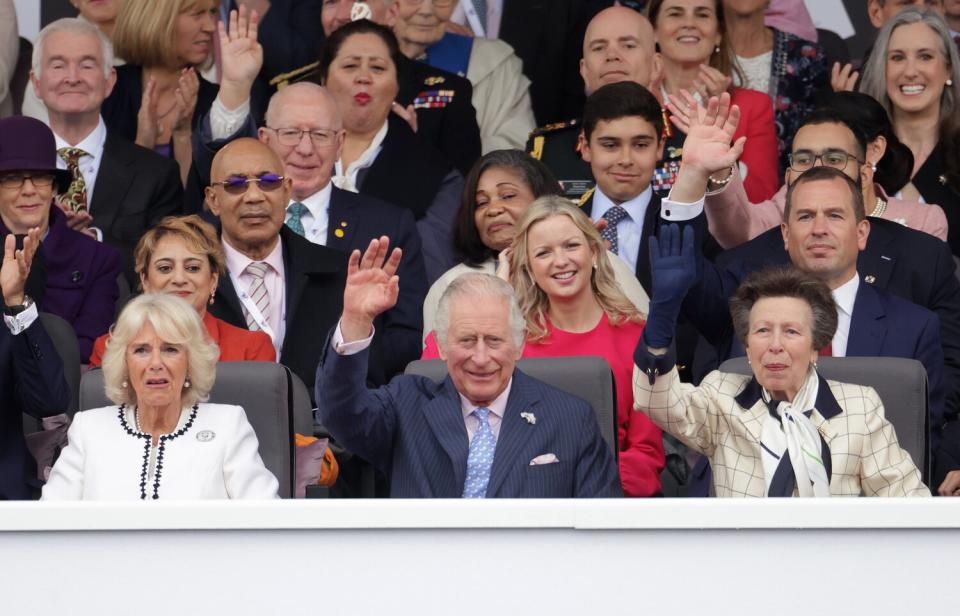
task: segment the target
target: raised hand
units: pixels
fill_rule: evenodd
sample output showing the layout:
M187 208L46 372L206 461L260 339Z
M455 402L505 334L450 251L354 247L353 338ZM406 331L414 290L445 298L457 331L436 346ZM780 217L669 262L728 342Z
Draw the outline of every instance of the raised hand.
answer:
M249 89L263 65L263 50L258 40L258 30L259 16L257 11L249 11L242 4L238 10L230 11L228 29L223 22L218 22L218 33L221 55L222 82L233 84L246 84Z
M193 116L196 106L199 87L199 78L194 68L183 69L178 81L178 87L175 93L174 118L172 133L188 133L192 131L192 124Z
M354 250L349 259L348 272L344 293L343 312L341 319L341 330L345 343L369 337L373 321L378 315L392 308L397 302L399 290L399 277L396 273L402 256L401 248L395 248L387 259L390 241L384 236L379 239L372 239L362 257L359 250Z
M646 344L653 348L662 348L668 346L673 337L675 328L681 305L688 291L696 281L696 259L694 229L690 226L684 227L682 235L678 226L673 223L662 226L658 237L654 236L650 237L650 256L652 283L649 314L644 333Z
M690 168L701 170L709 174L729 167L738 160L743 151L746 138L742 137L731 144L740 120L740 112L739 107L730 103L730 95L725 92L718 97L710 97L705 108L684 90L681 94L688 108L692 108L694 112L688 114L689 123L683 147L682 164Z
M155 147L159 131L158 121L156 83L155 78L151 76L147 80L143 87L140 107L137 116L137 127L136 144L151 150Z
M852 92L859 77L859 72L855 71L852 64L848 63L841 67L840 62L834 62L831 72L831 87L834 92Z
M4 251L2 265L0 265L0 287L5 305L9 306L22 304L24 300L24 290L26 281L29 274L32 261L40 242L40 228L32 228L25 236L22 249L16 250L16 238L13 233L7 235L4 242Z

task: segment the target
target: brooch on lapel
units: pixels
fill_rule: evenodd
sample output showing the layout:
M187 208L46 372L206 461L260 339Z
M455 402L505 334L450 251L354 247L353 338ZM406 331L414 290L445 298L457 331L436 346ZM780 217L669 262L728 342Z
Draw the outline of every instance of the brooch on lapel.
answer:
M867 275L864 277L864 281L869 284L874 284L876 281L876 277L873 275Z
M432 76L424 79L424 84L428 86L434 86L445 82L445 78L442 76Z
M340 228L335 229L334 231L334 235L338 238L343 238L345 234L343 230L342 228L346 228L349 224L345 221L341 221L340 224Z
M537 420L533 412L528 411L520 412L520 417L524 420L531 425L535 425Z
M196 437L197 441L202 442L209 442L215 439L215 432L211 430L202 430L197 433Z

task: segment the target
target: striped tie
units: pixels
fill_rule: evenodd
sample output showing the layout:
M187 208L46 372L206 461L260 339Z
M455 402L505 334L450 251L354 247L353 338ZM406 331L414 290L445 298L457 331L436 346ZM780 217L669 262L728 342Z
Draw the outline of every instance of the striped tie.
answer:
M264 320L266 320L270 305L270 299L266 288L264 279L268 266L265 262L252 262L246 267L244 271L254 277L247 290L247 294L259 310ZM249 330L254 331L262 330L260 326L251 314L244 308L244 313Z

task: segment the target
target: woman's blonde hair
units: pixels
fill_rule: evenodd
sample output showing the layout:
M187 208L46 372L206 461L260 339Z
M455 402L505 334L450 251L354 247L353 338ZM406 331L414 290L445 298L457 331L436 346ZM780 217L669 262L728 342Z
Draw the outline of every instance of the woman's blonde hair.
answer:
M127 347L147 323L151 324L159 337L166 342L181 346L187 354L189 387L182 390L181 399L185 407L207 400L216 376L216 364L219 358L219 347L208 336L197 311L183 299L168 294L153 293L137 296L125 306L111 332L102 361L106 396L116 404L137 405L136 393L129 379L126 358Z
M144 67L178 67L176 47L177 41L177 20L180 14L188 11L199 5L219 5L213 0L125 0L118 12L112 37L114 54L124 59L127 63Z
M591 277L591 288L595 297L611 323L616 326L628 321L639 322L644 320L643 316L626 296L616 282L614 272L602 239L589 217L563 197L554 195L546 195L535 200L520 219L513 244L510 264L511 280L516 292L517 300L527 325L528 340L539 341L548 336L546 317L550 303L547 295L536 283L530 270L528 252L528 237L530 229L536 224L553 216L567 216L584 235L594 256L594 267Z

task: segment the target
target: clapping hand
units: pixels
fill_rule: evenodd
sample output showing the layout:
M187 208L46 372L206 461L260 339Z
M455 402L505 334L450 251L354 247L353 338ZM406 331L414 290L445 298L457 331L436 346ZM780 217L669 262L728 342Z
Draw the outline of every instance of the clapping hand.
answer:
M706 64L700 64L698 78L694 80L694 85L704 101L712 97L718 97L728 90L732 82L732 78L724 74L720 71Z
M859 72L854 70L853 65L849 63L841 66L839 62L834 62L831 72L831 87L834 92L851 92L853 91L859 77Z
M650 240L650 257L652 281L652 289L649 313L643 336L649 348L663 348L668 346L673 338L675 328L681 305L688 291L696 281L696 262L694 228L686 225L681 235L679 227L673 223L662 226L658 237L652 236Z
M199 88L199 78L194 68L188 68L183 70L178 80L178 87L175 92L174 117L171 133L190 133L192 129L192 122L197 100Z
M399 277L396 273L402 256L401 248L395 248L387 259L390 241L384 236L379 239L373 239L362 256L359 250L354 250L349 258L347 279L344 292L343 313L341 320L341 332L346 343L369 337L373 321L378 315L392 308L397 302L399 291Z
M143 88L140 107L137 114L137 123L136 144L148 149L153 149L157 141L159 129L158 124L156 82L155 77L149 76Z
M24 290L27 278L29 274L33 258L40 243L40 228L32 228L24 238L22 249L16 249L16 238L13 233L9 233L4 240L4 251L2 265L0 269L0 287L5 305L9 306L22 304L24 300Z

